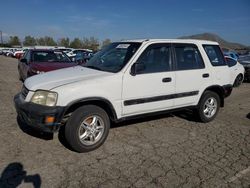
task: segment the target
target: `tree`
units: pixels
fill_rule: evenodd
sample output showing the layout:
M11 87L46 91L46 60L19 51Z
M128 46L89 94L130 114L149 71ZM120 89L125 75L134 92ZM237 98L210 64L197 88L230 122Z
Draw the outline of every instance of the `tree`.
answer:
M21 44L19 39L18 36L10 36L9 45L13 46L16 45L20 45Z
M31 36L25 36L23 44L25 46L35 46L37 43L35 38Z
M106 39L102 42L102 48L110 44L111 42L112 41L108 38Z
M70 42L69 38L61 38L60 40L59 38L58 45L60 46L69 47L70 46Z
M97 51L100 45L98 39L94 37L89 37L91 38L83 38L82 47L86 49L90 49L94 51Z
M46 36L44 37L45 45L50 46L56 46L57 44L52 37Z
M82 41L78 38L74 38L74 40L70 42L70 47L73 48L82 48Z
M46 37L41 37L37 39L37 43L38 45L47 46L57 46L57 44L53 38L48 36L44 36Z
M36 39L38 45L45 46L46 45L45 42L44 38L42 37Z

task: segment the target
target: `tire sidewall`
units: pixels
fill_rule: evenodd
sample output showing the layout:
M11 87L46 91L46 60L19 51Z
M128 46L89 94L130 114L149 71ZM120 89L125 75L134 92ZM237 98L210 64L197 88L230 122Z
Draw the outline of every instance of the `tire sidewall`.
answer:
M209 91L205 91L205 92L201 98L201 99L198 106L198 111L199 117L201 121L207 123L205 122L209 122L213 120L217 115L219 111L220 107L220 97L215 92ZM208 98L212 97L217 101L217 107L216 112L213 116L209 118L205 116L203 110L204 110L203 107L204 109L204 104L207 100Z
M106 112L101 108L97 106L91 105L87 105L79 108L75 111L73 113L66 124L65 131L65 136L67 141L71 147L73 149L78 152L87 152L96 149L102 145L106 139L108 135L110 126L110 120ZM92 115L96 115L100 117L104 123L104 131L102 136L99 141L92 145L85 145L80 141L78 133L79 133L79 129L82 122L86 117L90 116Z

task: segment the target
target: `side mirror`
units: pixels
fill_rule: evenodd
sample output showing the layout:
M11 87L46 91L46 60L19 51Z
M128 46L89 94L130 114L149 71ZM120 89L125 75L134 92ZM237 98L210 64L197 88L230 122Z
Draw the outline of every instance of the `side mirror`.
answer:
M28 64L27 59L23 58L19 60L21 61L20 62L27 64L27 62Z
M144 63L134 63L131 68L131 70L130 74L133 76L134 76L138 73L144 70L145 70L145 66Z

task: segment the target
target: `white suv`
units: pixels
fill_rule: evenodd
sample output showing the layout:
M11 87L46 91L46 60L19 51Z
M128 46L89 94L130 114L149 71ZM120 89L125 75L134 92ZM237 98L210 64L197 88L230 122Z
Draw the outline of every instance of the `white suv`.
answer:
M224 104L224 98L230 95L233 87L230 83L230 72L219 46L216 42L196 40L180 40L152 39L150 40L132 40L113 43L96 54L83 66L78 66L54 71L28 78L25 82L22 91L14 97L15 104L19 117L29 125L46 132L53 132L58 130L61 126L65 124L65 137L71 147L78 152L85 152L95 149L103 144L108 135L110 126L110 122L116 122L140 116L184 108L193 108L197 113L201 122L208 122L214 119L219 110Z

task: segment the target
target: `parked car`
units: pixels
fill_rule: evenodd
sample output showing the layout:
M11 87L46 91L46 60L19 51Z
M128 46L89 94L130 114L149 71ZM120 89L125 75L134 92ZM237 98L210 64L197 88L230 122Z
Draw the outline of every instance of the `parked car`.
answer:
M225 56L226 61L229 67L230 67L231 75L231 83L234 87L238 87L243 82L244 78L245 69L244 68L238 61L231 57Z
M186 108L195 110L201 122L211 122L216 116L220 108L224 106L224 98L231 94L232 88L230 70L219 47L218 43L207 41L177 39L169 40L163 39L153 40L146 40L135 40L112 43L107 47L95 54L84 66L80 66L54 71L28 78L25 82L21 93L17 94L14 99L16 109L20 119L30 126L42 131L49 132L54 132L59 130L62 125L65 125L65 136L66 140L75 151L84 152L94 150L103 144L108 135L111 121L116 122L147 115Z
M84 51L80 51L76 53L76 54L72 59L72 60L77 62L80 63L86 63L93 55L93 53L83 52Z
M243 65L245 69L245 73L244 77L247 82L250 82L250 55L246 55L248 56L241 57L239 58L239 62Z
M226 51L228 52L224 52L224 56L230 57L236 60L240 59L239 58L239 56L236 52L232 51Z
M29 49L25 54L19 61L18 65L18 69L20 80L24 80L28 77L38 74L44 73L50 71L63 68L75 66L78 64L74 62L73 62L69 59L65 53L52 50L40 49Z
M67 53L68 57L73 58L75 57L77 53L84 53L89 54L93 54L93 51L92 50L84 49L74 49L76 50L72 50L72 51Z
M25 49L18 50L14 52L14 57L18 59L20 59L25 53L28 49L25 48Z

